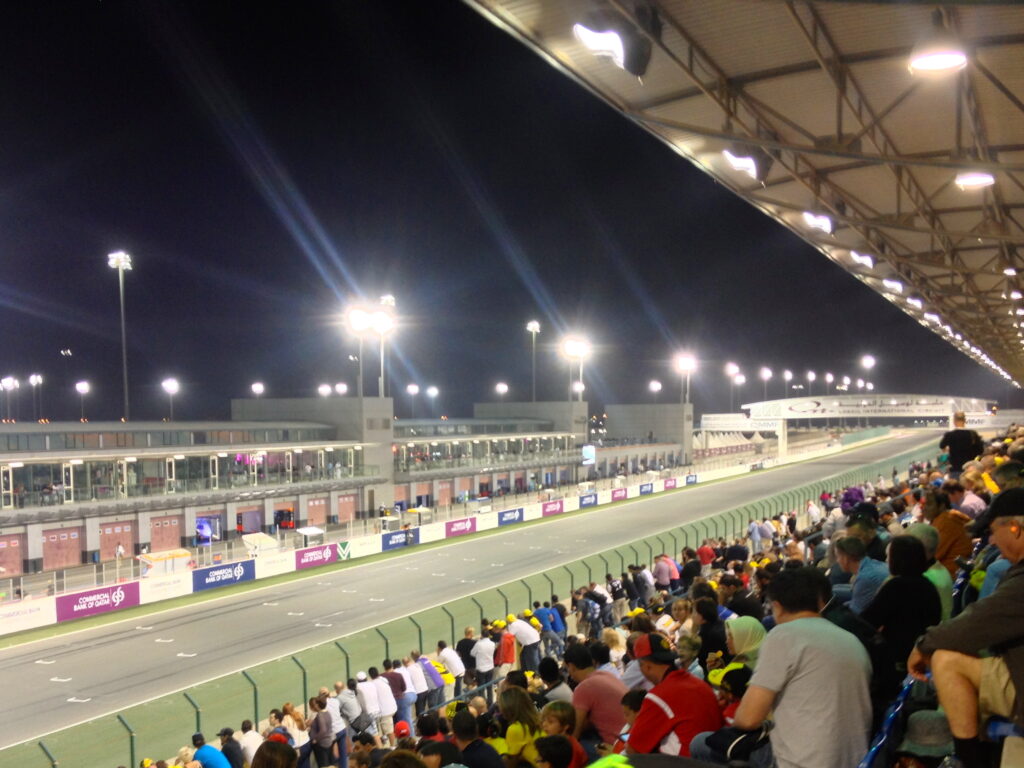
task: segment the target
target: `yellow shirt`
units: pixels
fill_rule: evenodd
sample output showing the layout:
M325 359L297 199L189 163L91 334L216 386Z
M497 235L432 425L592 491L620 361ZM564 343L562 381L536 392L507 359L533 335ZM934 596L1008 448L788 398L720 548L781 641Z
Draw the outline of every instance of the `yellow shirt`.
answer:
M539 731L530 733L522 723L516 722L508 725L505 738L507 746L504 754L518 755L519 759L535 765L538 753L534 745L534 740L543 734Z

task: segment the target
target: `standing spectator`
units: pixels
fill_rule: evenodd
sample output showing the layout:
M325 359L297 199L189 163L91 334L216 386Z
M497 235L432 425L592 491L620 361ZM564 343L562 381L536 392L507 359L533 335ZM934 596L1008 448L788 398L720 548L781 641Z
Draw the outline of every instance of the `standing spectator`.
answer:
M469 678L472 677L475 681L475 660L471 653L473 647L477 641L474 628L471 626L464 629L464 637L457 642L455 648L461 659L466 672L465 683L469 685Z
M696 578L700 577L702 569L696 551L687 546L681 553L683 564L680 573L680 586L684 591L688 591Z
M493 688L490 684L494 677L496 645L489 635L483 634L471 649L471 655L475 663L477 685L485 688L485 694L488 705L493 704Z
M259 733L255 731L251 720L246 719L241 722L241 735L238 740L242 748L243 755L245 762L251 765L253 761L256 751L263 742L263 738Z
M421 666L413 661L410 657L404 657L402 661L403 668L412 680L413 686L413 690L416 694L415 711L417 717L423 714L426 708L429 692L429 688L426 681L425 674Z
M939 448L948 451L950 466L949 476L954 479L959 478L965 462L972 460L981 454L984 449L984 445L980 436L976 431L966 429L966 418L964 412L958 410L953 417L954 429L945 433L940 441Z
M523 670L536 672L540 659L540 633L522 618L513 617L513 621L508 624L508 631L522 647L520 658L520 665Z
M394 716L395 722L402 721L407 723L412 722L412 709L416 699L416 695L411 686L411 678L407 678L407 674L402 674L403 667L399 661L385 659L382 664L384 671L381 676L387 680L397 705L397 710Z
M192 743L195 751L191 759L197 762L204 768L232 768L231 764L225 756L218 750L210 745L206 744L205 739L202 733L195 733L192 737Z
M941 619L941 603L934 587L923 575L929 565L924 546L916 537L903 535L895 538L890 542L888 555L889 570L893 577L884 583L873 600L861 614L862 618L881 632L902 668L903 662L909 655L916 641L928 627L939 623Z
M506 622L502 620L496 620L492 626L497 630L497 635L494 639L497 646L495 658L495 663L498 668L498 673L499 678L506 676L516 662L516 638L506 630Z
M307 703L308 707L307 711L310 715L309 731L313 754L317 764L318 768L326 768L332 764L331 748L335 740L335 736L330 715L326 711L322 702L319 698L312 698ZM233 768L241 768L240 765Z
M615 674L596 671L589 649L577 642L566 649L564 661L569 674L577 684L573 693L572 703L578 718L573 736L593 755L597 742L614 743L625 721L619 702L627 689L625 685Z
M968 518L960 513L951 511L948 496L941 491L929 487L924 491L923 502L923 512L925 519L939 532L939 544L934 557L947 569L951 576L955 576L957 567L955 561L957 557L970 558L972 551L972 545L965 528Z
M654 576L648 568L647 564L641 564L637 566L637 574L644 587L641 593L643 600L643 604L647 605L653 597L655 593L655 580Z
M761 521L753 518L748 525L747 531L751 544L750 548L752 555L762 551L761 542L762 537L761 528Z
M331 729L334 734L334 741L337 751L337 765L347 764L346 733L346 727L341 712L340 703L338 699L329 695L329 691L325 686L319 689L319 699L331 722Z
M244 768L245 761L245 757L240 743L234 739L234 731L229 727L224 727L218 734L221 746L221 753L228 761L232 768Z
M775 724L769 735L772 752L778 768L847 768L857 764L866 752L872 713L868 689L871 667L867 653L856 637L819 616L819 595L817 575L811 567L782 570L774 578L768 590L776 625L762 643L757 667L735 714L734 727L746 730L759 729L771 713ZM771 764L756 753L751 761L756 765ZM829 723L829 728L808 728L808 723ZM696 749L692 755L699 760L708 755ZM695 739L694 748L703 737Z
M443 700L445 683L441 674L436 668L429 658L420 654L419 650L412 650L410 655L414 662L418 664L423 671L428 690L428 706L435 708L440 706Z
M606 575L606 581L607 589L613 600L612 611L612 617L615 625L619 624L628 609L628 599L626 590L621 579L614 578L610 573Z
M366 672L358 671L356 677L356 690L359 697L362 710L369 716L373 724L369 731L384 738L384 734L380 732L379 727L381 716L381 706L376 685L368 679Z
M559 615L560 622L553 620L553 628L560 636L563 641L566 641L566 636L568 612L564 604L562 604L557 595L552 594L551 598L550 605ZM558 627L559 622L561 625L561 631Z
M459 654L454 650L448 647L446 641L440 640L437 645L438 651L437 655L439 660L444 664L455 679L452 695L446 695L446 700L459 697L462 692L462 685L463 679L466 669Z
M347 746L349 739L354 739L356 732L355 722L360 718L363 712L356 691L356 683L354 679L349 679L347 685L338 680L334 686L336 698L338 702L341 715L346 725L346 729L349 733L349 738L345 740Z
M670 588L671 572L667 556L663 555L658 555L655 560L653 570L654 586L657 591L668 591Z
M309 737L307 724L301 711L297 710L291 702L287 702L282 705L282 713L281 724L286 730L299 754L298 768L307 768L312 751L312 747Z
M722 724L722 716L714 692L706 683L675 667L676 655L666 637L653 633L641 636L634 644L634 651L643 674L654 685L644 699L626 745L626 752L630 754L658 752L671 755L690 757L690 742L698 733L717 730Z
M715 560L715 551L711 545L710 540L705 539L702 544L697 550L697 556L701 566L701 575L706 578L710 575L712 562Z
M534 616L541 624L540 631L544 655L550 657L560 658L564 649L564 642L555 629L555 622L560 620L559 614L546 603L542 606L537 600L534 604Z
M389 681L381 675L376 667L369 667L370 682L376 693L379 707L378 726L378 732L382 739L386 739L389 746L394 747L395 743L394 726L394 717L397 712L398 706Z
M1024 489L1017 488L1004 491L995 497L989 511L992 517L991 540L1013 565L993 594L968 606L960 615L929 629L916 645L907 662L910 673L923 681L930 666L940 702L947 715L954 740L956 754L967 768L980 768L988 765L987 745L979 740L979 721L993 715L1009 718L1019 727L1024 727L1024 679L1024 628L1021 621L1021 606L1024 602Z

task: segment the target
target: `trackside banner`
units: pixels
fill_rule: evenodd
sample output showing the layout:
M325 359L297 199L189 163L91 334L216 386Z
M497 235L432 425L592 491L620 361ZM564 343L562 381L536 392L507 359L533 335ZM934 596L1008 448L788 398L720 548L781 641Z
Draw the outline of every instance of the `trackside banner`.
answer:
M503 526L522 522L524 518L524 512L523 508L517 508L515 509L500 511L498 514L498 525Z
M614 501L624 500L627 499L628 493L628 489L624 488L617 488L611 490L611 500Z
M339 542L335 544L325 544L315 547L295 550L295 570L301 570L335 562L341 559L341 550L347 546L347 542Z
M466 518L462 519L449 521L445 522L445 537L450 538L475 532L477 529L476 524L477 522L475 518Z
M562 499L555 501L551 501L543 503L542 508L542 516L550 516L560 514L564 511L564 507Z
M196 569L192 572L193 584L193 591L201 591L237 583L255 580L255 563L252 559L231 564Z
M597 506L598 502L598 493L591 493L579 496L579 507L581 508Z
M644 483L639 486L639 495L648 495L653 493L653 483Z
M140 603L138 582L127 582L119 585L58 596L56 600L56 617L58 622L99 614L138 605Z
M674 477L670 478L666 478L664 481L664 490L675 489L677 486L677 478Z
M412 528L407 530L394 531L382 534L381 544L383 552L403 547L415 545L419 543L419 528Z

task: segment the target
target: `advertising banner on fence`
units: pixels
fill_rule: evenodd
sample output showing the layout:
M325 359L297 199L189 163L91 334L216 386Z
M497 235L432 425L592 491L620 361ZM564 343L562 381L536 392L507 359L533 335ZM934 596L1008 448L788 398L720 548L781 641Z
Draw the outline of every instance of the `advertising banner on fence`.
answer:
M139 583L133 581L118 585L58 596L56 600L56 618L58 622L94 615L139 605Z
M563 506L563 501L561 500L545 502L542 505L542 516L550 516L560 514L564 511Z
M598 502L598 496L596 492L579 496L579 507L582 508L596 506Z
M639 485L639 495L648 495L653 493L653 483L644 483Z
M381 542L382 550L387 551L404 547L419 544L419 532L418 528L411 528L413 529L394 531L382 534Z
M698 480L698 476L695 474L688 474L685 479L686 485L692 485L697 484Z
M611 500L614 501L625 500L628 495L628 490L625 488L617 488L611 490Z
M517 509L505 510L498 512L498 525L503 526L518 523L524 521L524 512L523 508L515 508Z
M147 604L192 593L192 581L191 572L186 571L182 573L149 577L142 580L139 585L139 604Z
M53 624L57 622L56 613L56 598L52 597L26 599L12 604L6 604L0 605L0 634L6 634Z
M463 519L448 521L445 524L445 537L448 538L472 533L476 531L476 518L465 518Z
M677 478L671 477L673 478L666 478L664 481L664 490L675 489L677 486Z
M198 569L192 572L193 586L193 591L200 591L253 580L255 579L255 560L246 560L235 563Z
M325 544L315 547L299 549L294 552L295 564L295 569L300 570L336 562L339 558L339 550L343 547L347 550L347 543L340 542L336 544Z

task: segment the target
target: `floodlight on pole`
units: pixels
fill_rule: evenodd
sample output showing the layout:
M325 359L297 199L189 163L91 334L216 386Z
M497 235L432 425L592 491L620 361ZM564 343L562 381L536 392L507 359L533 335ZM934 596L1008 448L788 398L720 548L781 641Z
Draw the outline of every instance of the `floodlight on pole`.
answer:
M254 382L251 386L251 390L257 399L260 398L265 391L265 385L261 382Z
M812 396L813 383L817 380L817 374L813 371L807 371L806 377L808 384L808 396Z
M343 382L339 382L334 385L334 392L339 395L346 395L348 391L348 387L347 383Z
M656 403L658 395L663 387L661 382L657 380L651 380L648 385L648 389L652 394L654 402Z
M439 387L431 385L426 388L425 393L427 397L432 398L436 398L439 394Z
M495 386L495 391L501 398L508 393L509 389L509 385L504 382L498 382Z
M733 412L734 404L734 392L735 380L740 371L739 365L734 362L727 362L724 368L725 374L729 381L729 386L730 402L729 413Z
M578 394L581 398L585 389L585 385L582 381L576 380L578 381L573 382L572 387L573 392Z
M80 402L81 410L80 419L83 423L86 421L84 413L84 397L91 391L90 382L83 380L77 382L75 385L75 389L78 393L80 397Z
M132 270L132 257L124 251L119 251L108 254L108 266L117 270L118 274L122 352L123 404L123 421L129 421L129 394L127 360L126 324L124 278L124 272Z
M532 402L536 402L536 338L542 329L539 321L531 320L526 325L526 330L531 334L532 384Z
M578 400L582 401L582 389L574 388L572 372L573 362L578 362L579 368L579 381L583 382L583 369L584 361L590 356L592 348L589 340L583 337L569 335L562 340L561 349L563 356L569 360L569 375L570 397L575 392L578 396Z
M28 381L32 388L33 402L33 418L38 419L42 419L41 387L43 383L43 376L39 374L34 373L29 376Z
M870 370L876 365L876 361L875 357L869 354L866 354L861 357L860 362L861 367L866 370Z
M683 386L681 394L681 403L686 406L690 401L690 385L691 375L698 369L698 360L692 353L680 353L675 356L674 361L674 365L676 369L681 375L683 379Z
M329 397L333 391L331 385L326 383L323 383L318 386L317 391L320 396L325 397Z
M180 391L180 385L177 379L172 377L163 380L161 383L162 388L168 396L169 400L169 421L173 421L174 416L173 409L174 396Z
M410 417L415 419L415 397L420 393L420 386L414 383L411 383L406 386L405 390L410 399Z
M361 398L363 394L363 343L365 335L373 334L379 337L380 351L380 376L378 380L378 397L385 397L386 382L385 377L385 341L387 334L393 330L395 325L394 311L395 297L389 294L381 296L379 306L352 306L345 312L345 325L351 333L357 337L359 345L357 360L358 370L357 395Z
M772 377L773 373L771 369L766 366L762 366L759 371L759 377L763 383L763 399L767 401L767 388L768 382Z
M793 374L791 370L785 369L782 374L782 377L785 383L784 386L784 396L787 397L789 396L790 387L790 383L793 378Z

